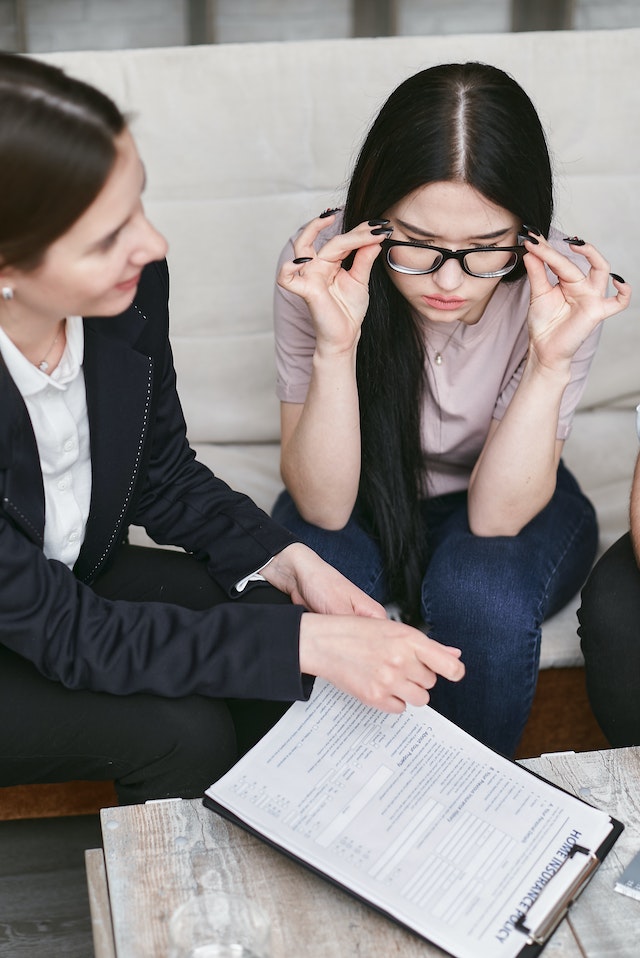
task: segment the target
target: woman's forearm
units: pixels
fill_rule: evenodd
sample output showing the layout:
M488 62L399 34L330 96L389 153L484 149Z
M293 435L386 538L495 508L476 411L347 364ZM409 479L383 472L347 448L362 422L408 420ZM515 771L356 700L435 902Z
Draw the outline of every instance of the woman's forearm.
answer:
M358 391L356 381L356 353L361 327L369 302L368 286L371 268L380 251L384 230L374 229L366 222L348 232L335 235L317 250L315 243L327 223L319 216L301 231L294 243L295 259L281 265L277 280L279 287L304 299L308 308L315 336L315 347L309 391L301 410L285 402L282 406L281 472L285 483L301 514L308 522L330 529L341 529L350 518L358 492L361 459ZM350 254L354 257L348 270L341 265Z
M481 536L515 535L546 506L554 492L562 442L556 439L562 396L571 378L571 363L581 347L605 319L625 309L630 301L631 288L619 278L613 277L615 295L609 296L610 265L595 247L581 241L567 241L570 249L579 250L589 268L585 271L541 236L529 236L525 240L526 256L524 262L530 285L530 302L527 318L529 350L522 378L502 421L493 423L481 454L472 474L469 489L469 523L473 532Z
M283 405L282 426L281 471L283 480L301 515L308 522L329 529L341 529L347 522L355 505L358 489L361 463L359 409L355 369L355 346L352 352L326 357L314 356L312 376L306 401L300 410L287 404Z
M557 427L562 396L569 381L569 371L544 370L534 362L528 361L521 381L502 421L493 421L488 438L470 479L468 504L470 529L478 536L515 535L548 504L555 489L557 468L563 444L556 439Z

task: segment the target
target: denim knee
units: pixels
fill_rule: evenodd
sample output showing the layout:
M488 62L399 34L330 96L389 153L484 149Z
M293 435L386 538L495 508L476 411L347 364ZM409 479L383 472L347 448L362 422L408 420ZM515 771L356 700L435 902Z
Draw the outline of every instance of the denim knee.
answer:
M299 514L289 493L285 490L278 497L272 511L272 517L351 581L378 601L385 602L389 600L386 585L381 552L374 538L364 530L355 512L343 529L334 531L324 529L306 522Z
M501 635L511 643L516 635L540 626L544 611L542 599L546 585L531 579L530 570L514 541L506 538L483 539L470 535L460 539L456 547L438 551L432 559L423 581L422 592L422 604L425 621L433 627L433 637L455 643L455 633L490 634L492 638L491 645L495 646L497 636Z

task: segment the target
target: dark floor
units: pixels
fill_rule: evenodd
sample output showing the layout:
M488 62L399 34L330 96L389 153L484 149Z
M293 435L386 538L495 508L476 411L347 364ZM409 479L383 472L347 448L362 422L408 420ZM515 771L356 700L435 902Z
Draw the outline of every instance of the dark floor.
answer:
M0 958L93 958L93 948L84 861L84 850L101 846L100 822L97 814L67 817L0 822Z

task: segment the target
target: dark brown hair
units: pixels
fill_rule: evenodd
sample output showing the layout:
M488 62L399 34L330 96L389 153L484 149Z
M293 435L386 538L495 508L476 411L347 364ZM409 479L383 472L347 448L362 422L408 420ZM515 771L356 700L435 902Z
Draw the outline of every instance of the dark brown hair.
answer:
M24 56L0 53L0 266L15 265L23 269L34 269L41 261L49 245L65 233L90 205L102 188L114 164L116 152L114 140L126 127L125 118L110 98L88 84L68 76L58 68Z

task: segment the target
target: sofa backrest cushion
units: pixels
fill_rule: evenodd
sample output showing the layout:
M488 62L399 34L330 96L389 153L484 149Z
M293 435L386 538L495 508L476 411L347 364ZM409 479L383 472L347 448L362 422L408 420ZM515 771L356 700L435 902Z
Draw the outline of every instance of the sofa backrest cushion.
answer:
M148 172L147 210L170 241L172 332L180 388L192 442L238 443L278 441L278 406L275 398L271 308L275 261L286 238L298 225L327 206L339 204L361 139L384 99L401 80L420 69L440 62L481 59L510 71L532 97L547 131L556 173L556 221L560 228L592 240L611 258L611 268L632 281L637 270L637 225L640 221L640 86L638 73L640 30L618 30L238 44L162 49L49 54L43 57L108 91L128 114ZM635 404L639 401L640 299L634 307L608 322L582 405Z

